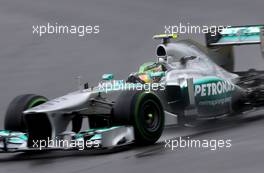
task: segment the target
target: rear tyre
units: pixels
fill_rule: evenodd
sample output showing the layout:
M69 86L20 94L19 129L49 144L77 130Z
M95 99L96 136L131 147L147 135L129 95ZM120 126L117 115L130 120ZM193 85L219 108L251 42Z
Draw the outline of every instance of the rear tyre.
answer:
M37 95L33 94L24 94L26 95L21 95L16 97L9 105L5 116L4 126L6 130L17 131L23 132L27 132L27 127L26 123L25 116L22 112L28 109L39 105L45 103L48 99L42 96Z
M134 129L135 136L135 140L136 144L143 145L147 145L155 143L160 137L163 131L164 127L164 113L162 105L158 97L154 94L149 92L129 91L126 91L121 94L114 107L113 114L114 120L120 124L128 124L133 125Z

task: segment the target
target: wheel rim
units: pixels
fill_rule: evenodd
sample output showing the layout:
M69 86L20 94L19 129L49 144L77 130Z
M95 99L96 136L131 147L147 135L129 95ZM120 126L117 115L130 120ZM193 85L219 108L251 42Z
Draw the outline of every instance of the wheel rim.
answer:
M151 100L147 100L142 106L141 113L143 120L144 127L146 130L151 132L156 131L157 127L158 129L160 125L160 111L158 106L155 102Z

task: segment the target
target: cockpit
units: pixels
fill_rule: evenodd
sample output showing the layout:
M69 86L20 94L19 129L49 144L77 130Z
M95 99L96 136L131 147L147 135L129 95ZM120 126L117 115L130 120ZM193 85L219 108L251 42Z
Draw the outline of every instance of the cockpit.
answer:
M164 77L167 70L166 65L160 62L148 62L143 64L142 64L139 69L138 72L130 74L130 75L128 78L127 82L134 83L143 83L141 84L148 83L156 83L160 81L162 77Z

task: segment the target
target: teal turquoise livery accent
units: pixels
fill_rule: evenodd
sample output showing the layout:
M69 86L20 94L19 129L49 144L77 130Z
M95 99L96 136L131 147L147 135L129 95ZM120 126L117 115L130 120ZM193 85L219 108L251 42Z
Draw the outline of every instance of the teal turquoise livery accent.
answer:
M161 71L162 72L154 72L150 73L150 77L152 78L157 77L164 77L165 76L165 72Z
M212 46L234 45L256 44L263 44L263 38L264 26L262 25L252 25L250 26L230 26L222 29L218 34L214 36L209 33L207 36L207 45Z
M113 74L104 74L102 77L103 80L113 80L114 76Z
M232 94L231 93L235 88L235 87L231 82L223 80L219 78L215 77L216 78L210 77L209 78L205 78L198 80L194 82L194 88L195 96L199 96L197 97L201 98L205 97L207 99L214 99L228 97Z
M235 27L228 27L222 30L221 33L222 35L231 36L238 36L238 35L242 36L259 35L260 31L260 29L264 26L258 25L260 26L251 26Z
M22 143L28 140L28 138L27 134L19 132L13 132L6 130L1 130L0 132L0 136L6 137L10 137L8 139L9 142L14 143Z
M205 78L194 80L194 92L196 100L197 101L210 100L223 99L231 96L231 93L235 90L235 86L230 82L225 80L223 80L217 77L205 77ZM182 91L187 99L188 93L187 87L186 85L182 87Z

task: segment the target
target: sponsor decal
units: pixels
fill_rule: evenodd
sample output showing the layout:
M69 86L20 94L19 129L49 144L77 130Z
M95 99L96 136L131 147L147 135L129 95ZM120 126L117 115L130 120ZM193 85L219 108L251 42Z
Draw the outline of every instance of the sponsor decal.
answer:
M194 86L195 92L195 96L205 97L208 96L222 95L223 94L228 93L234 90L235 88L235 87L231 82L227 81L218 81L216 82L200 84L195 84L195 88Z

